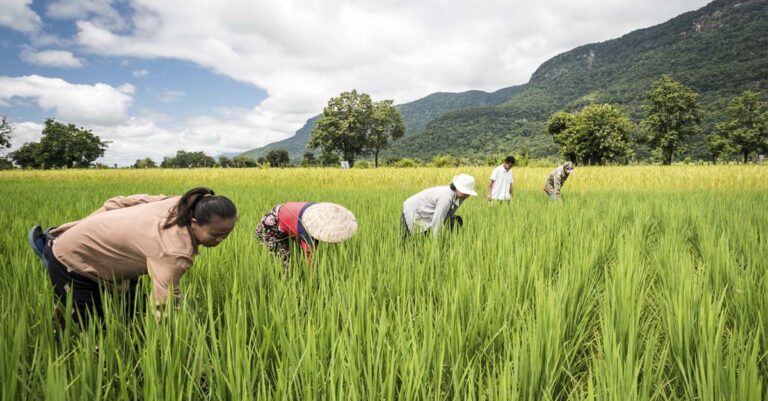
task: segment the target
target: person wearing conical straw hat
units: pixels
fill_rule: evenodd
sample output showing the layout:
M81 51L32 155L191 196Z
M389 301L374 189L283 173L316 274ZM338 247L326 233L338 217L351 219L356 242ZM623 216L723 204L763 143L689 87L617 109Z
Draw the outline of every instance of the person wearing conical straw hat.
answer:
M468 197L477 195L474 189L476 180L470 175L462 173L454 177L450 185L430 188L422 191L410 197L403 204L403 209L401 221L403 228L403 239L407 238L411 233L426 233L431 230L434 236L438 235L444 224L448 224L450 229L462 227L463 219L455 214L457 210Z
M544 191L549 196L551 200L560 200L561 198L560 192L563 185L575 168L572 162L568 161L551 172L545 182Z
M334 203L324 202L319 203L305 202L288 202L276 206L266 213L256 227L255 234L260 243L268 248L269 252L281 259L286 273L289 272L291 253L290 240L296 240L304 253L312 272L311 253L317 242L338 243L350 239L357 230L357 222L353 213L342 206Z

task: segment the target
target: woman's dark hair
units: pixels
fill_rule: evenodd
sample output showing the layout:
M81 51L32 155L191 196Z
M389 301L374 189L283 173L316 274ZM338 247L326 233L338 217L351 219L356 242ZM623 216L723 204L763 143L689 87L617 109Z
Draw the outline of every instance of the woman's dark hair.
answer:
M457 189L453 183L450 184L450 189L453 191L457 191Z
M199 187L190 190L182 196L177 204L172 210L167 222L162 229L167 229L177 225L182 227L186 227L190 225L193 218L196 220L198 225L204 225L208 223L215 217L226 219L233 218L237 215L237 210L233 202L229 199L223 196L217 196L210 188Z

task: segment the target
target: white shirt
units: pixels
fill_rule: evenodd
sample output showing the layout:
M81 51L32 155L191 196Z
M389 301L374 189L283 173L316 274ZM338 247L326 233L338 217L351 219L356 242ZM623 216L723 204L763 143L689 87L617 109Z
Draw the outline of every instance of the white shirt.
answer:
M507 171L502 164L496 167L489 178L494 181L491 194L493 200L510 200L510 188L514 181L511 167L509 171Z
M427 189L407 199L403 204L403 214L409 231L413 232L415 230L423 232L432 228L434 235L439 232L444 222L447 218L452 216L461 204L454 191L450 189L450 186L440 186Z

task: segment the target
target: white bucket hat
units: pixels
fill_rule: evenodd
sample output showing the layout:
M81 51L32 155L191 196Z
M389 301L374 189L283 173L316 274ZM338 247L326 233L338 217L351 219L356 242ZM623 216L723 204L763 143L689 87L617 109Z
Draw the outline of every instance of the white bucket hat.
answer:
M474 190L475 184L475 180L473 176L466 174L462 173L454 177L452 181L453 184L459 192L472 196L476 196L477 194Z
M306 208L302 216L302 223L307 232L311 237L320 241L331 243L336 243L350 239L355 233L357 229L357 224L356 219L353 213L342 206L332 203L324 202L311 205Z

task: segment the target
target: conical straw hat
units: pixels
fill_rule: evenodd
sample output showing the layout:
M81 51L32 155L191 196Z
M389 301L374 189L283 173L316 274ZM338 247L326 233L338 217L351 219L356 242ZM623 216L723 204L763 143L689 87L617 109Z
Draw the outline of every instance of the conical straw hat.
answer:
M324 202L309 206L304 212L302 216L302 223L308 234L314 238L321 241L331 243L336 243L350 239L355 233L357 229L357 222L353 213L347 209L337 204Z

